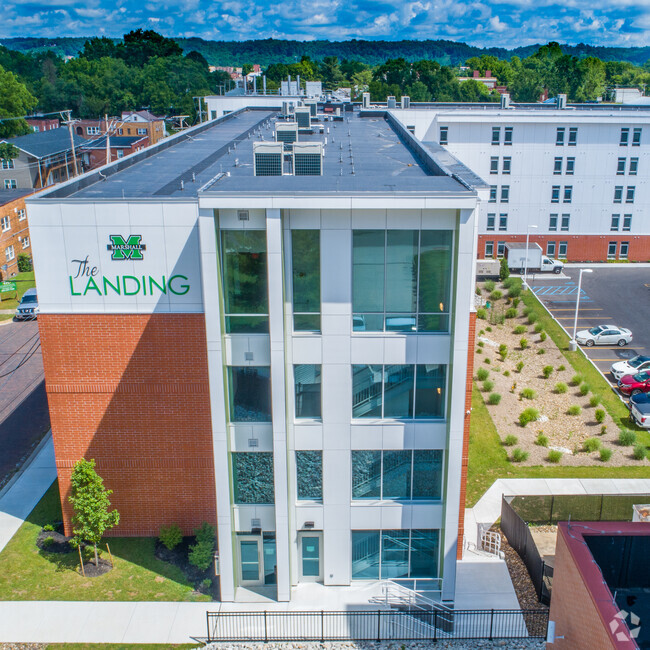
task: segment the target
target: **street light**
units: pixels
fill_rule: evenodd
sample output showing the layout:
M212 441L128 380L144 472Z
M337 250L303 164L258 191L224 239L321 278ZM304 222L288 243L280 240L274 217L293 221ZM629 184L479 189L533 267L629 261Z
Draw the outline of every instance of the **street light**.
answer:
M538 226L530 223L527 227L526 245L525 262L524 278L523 283L524 289L528 289L527 280L528 258L530 229L532 228L537 229Z
M570 342L569 349L574 352L577 348L576 335L578 315L580 298L582 275L584 273L593 273L592 269L580 269L579 274L578 290L577 293L575 314L573 332L573 337Z

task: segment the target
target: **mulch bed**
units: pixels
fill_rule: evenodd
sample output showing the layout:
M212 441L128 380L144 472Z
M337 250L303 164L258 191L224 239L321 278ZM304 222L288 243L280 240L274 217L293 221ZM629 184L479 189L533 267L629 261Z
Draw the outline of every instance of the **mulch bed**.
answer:
M84 563L84 576L92 578L97 577L103 575L107 573L113 568L110 561L100 558L98 566L95 566L94 559Z
M56 531L51 531L41 530L37 538L36 544L39 549L45 552L63 554L71 552L75 550L70 543L71 537L67 537L60 532ZM51 542L46 542L47 539L51 539Z

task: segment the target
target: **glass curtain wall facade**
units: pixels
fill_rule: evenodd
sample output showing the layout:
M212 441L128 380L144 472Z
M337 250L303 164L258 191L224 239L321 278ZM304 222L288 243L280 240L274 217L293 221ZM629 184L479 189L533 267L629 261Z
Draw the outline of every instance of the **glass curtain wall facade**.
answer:
M292 230L292 278L294 322L294 331L320 332L320 230Z

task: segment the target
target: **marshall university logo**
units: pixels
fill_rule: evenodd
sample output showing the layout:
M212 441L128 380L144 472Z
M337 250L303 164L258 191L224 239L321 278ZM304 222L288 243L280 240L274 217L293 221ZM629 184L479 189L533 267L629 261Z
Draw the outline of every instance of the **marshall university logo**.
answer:
M109 235L111 243L107 245L107 250L111 251L111 260L143 260L143 253L146 249L146 245L141 243L142 235L131 235L126 239L120 235Z

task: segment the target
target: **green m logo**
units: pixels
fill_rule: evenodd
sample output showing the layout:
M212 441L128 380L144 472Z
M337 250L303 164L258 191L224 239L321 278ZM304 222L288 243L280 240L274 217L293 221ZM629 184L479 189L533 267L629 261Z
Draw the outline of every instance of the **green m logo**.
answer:
M126 239L120 235L110 235L111 244L107 244L107 250L112 251L111 260L125 260L129 259L136 260L143 260L143 252L147 247L141 243L142 235L131 235Z

